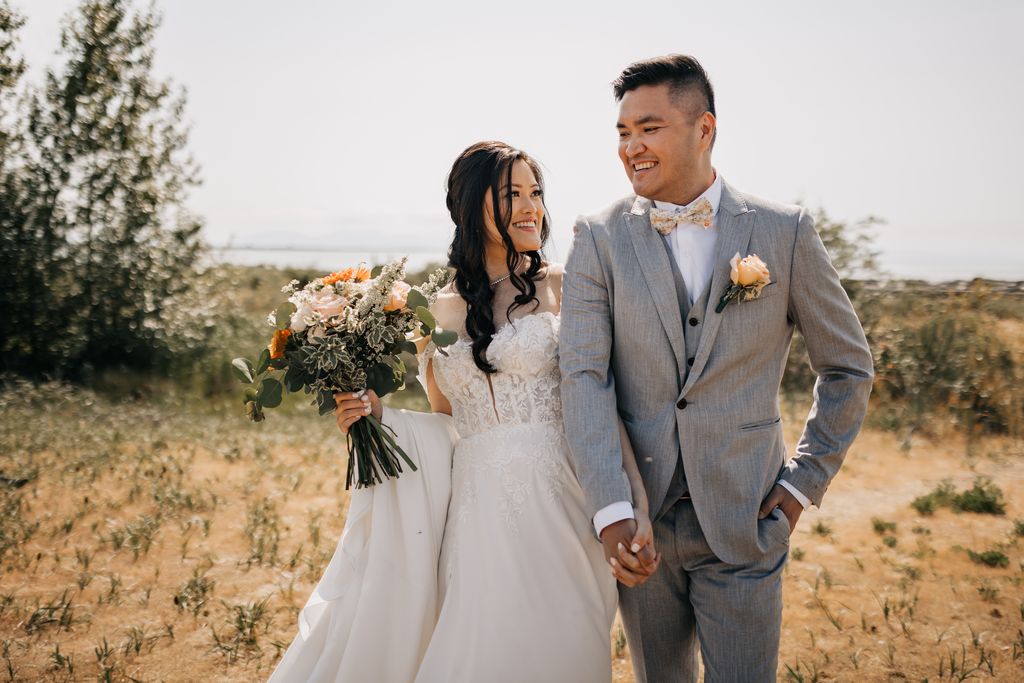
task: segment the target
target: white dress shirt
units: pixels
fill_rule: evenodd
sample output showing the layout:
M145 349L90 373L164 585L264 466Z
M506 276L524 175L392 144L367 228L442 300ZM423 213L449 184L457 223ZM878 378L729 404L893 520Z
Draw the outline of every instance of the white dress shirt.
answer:
M690 307L701 297L710 284L713 275L715 246L718 234L717 219L722 191L722 179L717 173L711 186L685 206L681 206L654 200L653 205L660 209L689 209L705 197L711 205L713 215L710 227L689 223L681 224L669 234L663 237L675 259L686 286ZM636 518L630 501L622 501L608 505L597 512L593 519L595 530L599 536L604 528L618 521ZM811 506L811 501L790 483L779 479L779 484L789 490L805 509Z

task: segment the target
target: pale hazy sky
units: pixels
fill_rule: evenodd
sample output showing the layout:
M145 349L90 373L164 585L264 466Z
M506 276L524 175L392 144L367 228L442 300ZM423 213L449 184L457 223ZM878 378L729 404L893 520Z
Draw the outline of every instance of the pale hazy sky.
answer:
M600 208L631 191L616 155L615 107L608 83L630 61L669 52L693 53L707 67L716 90L719 130L713 162L728 182L753 195L823 207L836 219L853 221L872 214L888 221L877 233L884 264L894 275L934 279L988 276L1024 280L1022 199L1024 147L1024 1L921 1L645 2L443 2L161 0L164 23L158 38L157 69L188 89L188 117L194 126L190 145L206 183L192 195L191 206L205 218L210 242L378 247L381 242L443 254L452 230L444 206L444 178L458 152L476 140L498 138L523 148L542 161L547 178L547 206L555 224L550 256L564 260L574 216ZM11 0L29 19L21 40L36 80L54 59L60 17L76 3L72 0Z

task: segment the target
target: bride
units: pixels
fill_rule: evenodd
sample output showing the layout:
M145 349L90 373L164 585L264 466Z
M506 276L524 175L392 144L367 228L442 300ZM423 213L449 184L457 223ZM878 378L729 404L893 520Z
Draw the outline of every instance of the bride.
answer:
M558 330L562 270L540 256L549 231L539 165L525 153L500 142L481 142L466 149L455 162L448 177L447 205L456 227L448 258L455 276L431 309L441 328L459 331L459 341L439 351L428 339L420 343L420 380L426 388L432 415L384 408L372 392L337 395L337 419L342 432L370 412L390 425L419 469L368 489L353 491L346 527L334 557L299 617L299 632L270 681L365 681L433 683L469 681L593 682L611 680L609 633L616 606L616 565L609 566L584 507L583 492L571 468L559 397ZM654 549L646 497L625 431L621 426L624 474L630 481L638 521L632 547Z

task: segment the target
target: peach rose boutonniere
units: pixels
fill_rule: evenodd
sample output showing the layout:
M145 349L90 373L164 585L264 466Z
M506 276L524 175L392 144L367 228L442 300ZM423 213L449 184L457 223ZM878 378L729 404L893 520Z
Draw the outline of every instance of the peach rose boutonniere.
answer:
M730 261L731 269L730 276L731 282L727 287L716 308L716 313L722 313L728 304L734 301L740 302L754 300L761 296L763 288L771 283L770 272L766 263L755 254L749 255L744 258L737 252Z

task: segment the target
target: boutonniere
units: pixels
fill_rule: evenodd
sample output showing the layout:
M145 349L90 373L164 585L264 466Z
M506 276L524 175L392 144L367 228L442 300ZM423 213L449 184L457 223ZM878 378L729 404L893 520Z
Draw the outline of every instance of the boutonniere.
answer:
M770 273L768 268L764 261L754 254L741 259L738 251L730 261L731 269L730 276L731 282L725 290L716 308L716 313L722 313L726 306L733 301L747 301L754 300L760 297L764 287L771 284Z

